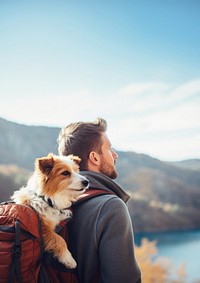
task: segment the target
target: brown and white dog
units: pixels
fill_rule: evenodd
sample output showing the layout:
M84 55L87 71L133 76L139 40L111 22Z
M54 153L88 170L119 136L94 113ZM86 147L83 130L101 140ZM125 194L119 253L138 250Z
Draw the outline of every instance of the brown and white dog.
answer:
M72 155L68 156L57 156L50 153L47 157L37 158L35 162L35 169L32 175L28 181L27 186L15 191L11 198L18 204L24 204L33 207L38 212L41 217L42 223L42 232L44 240L45 250L48 251L53 252L54 256L58 258L58 260L69 268L76 268L76 263L68 249L66 242L59 235L54 232L55 227L63 220L71 217L71 212L69 208L73 202L77 200L78 196L85 192L89 185L89 181L83 176L79 175L79 166L80 158Z

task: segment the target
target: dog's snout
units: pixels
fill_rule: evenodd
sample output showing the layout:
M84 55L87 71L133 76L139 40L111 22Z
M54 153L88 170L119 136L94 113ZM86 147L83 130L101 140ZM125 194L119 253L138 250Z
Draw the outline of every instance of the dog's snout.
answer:
M89 183L90 182L86 179L82 181L82 184L85 186L83 187L88 187Z

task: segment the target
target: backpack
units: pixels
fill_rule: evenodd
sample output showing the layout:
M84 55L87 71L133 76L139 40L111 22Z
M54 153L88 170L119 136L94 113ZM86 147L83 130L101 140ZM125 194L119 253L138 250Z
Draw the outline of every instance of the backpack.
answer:
M44 251L44 245L42 235L41 221L39 216L34 209L25 205L20 205L13 202L5 202L0 205L0 282L3 283L78 283L76 272L76 269L68 269L50 254ZM76 205L96 196L110 193L109 191L90 189L81 195L79 199L75 204ZM65 239L66 243L68 240L68 228L67 221L63 220L56 228L56 232ZM97 282L97 277L94 283Z
M40 219L37 213L31 208L24 205L20 205L10 202L0 204L0 283L12 283L14 282L19 283L23 282L36 283L39 277L44 249Z

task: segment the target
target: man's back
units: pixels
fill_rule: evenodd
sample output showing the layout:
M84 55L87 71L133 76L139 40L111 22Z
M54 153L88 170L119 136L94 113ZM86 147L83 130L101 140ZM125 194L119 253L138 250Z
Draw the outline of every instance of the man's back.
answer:
M74 206L74 215L72 221L69 225L69 243L72 253L77 260L79 281L82 283L91 283L95 281L95 278L99 278L99 282L116 283L134 283L139 282L141 275L134 256L134 239L131 221L126 204L123 199L127 198L126 194L118 185L101 174L93 173L91 175L87 172L86 176L90 181L93 189L95 184L96 188L106 189L117 192L118 190L121 195L121 198L115 194L101 195L85 201L83 203Z

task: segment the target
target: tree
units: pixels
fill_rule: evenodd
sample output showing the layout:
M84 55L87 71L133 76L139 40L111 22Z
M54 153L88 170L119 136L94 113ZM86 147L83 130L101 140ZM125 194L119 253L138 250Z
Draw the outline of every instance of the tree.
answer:
M148 239L144 238L143 240L142 238L141 246L137 246L135 247L136 257L142 273L142 282L145 283L185 283L186 274L185 270L185 266L182 264L179 266L176 272L178 278L174 278L173 268L172 264L170 260L165 258L160 258L157 256L158 250L156 246L156 241L149 241Z

